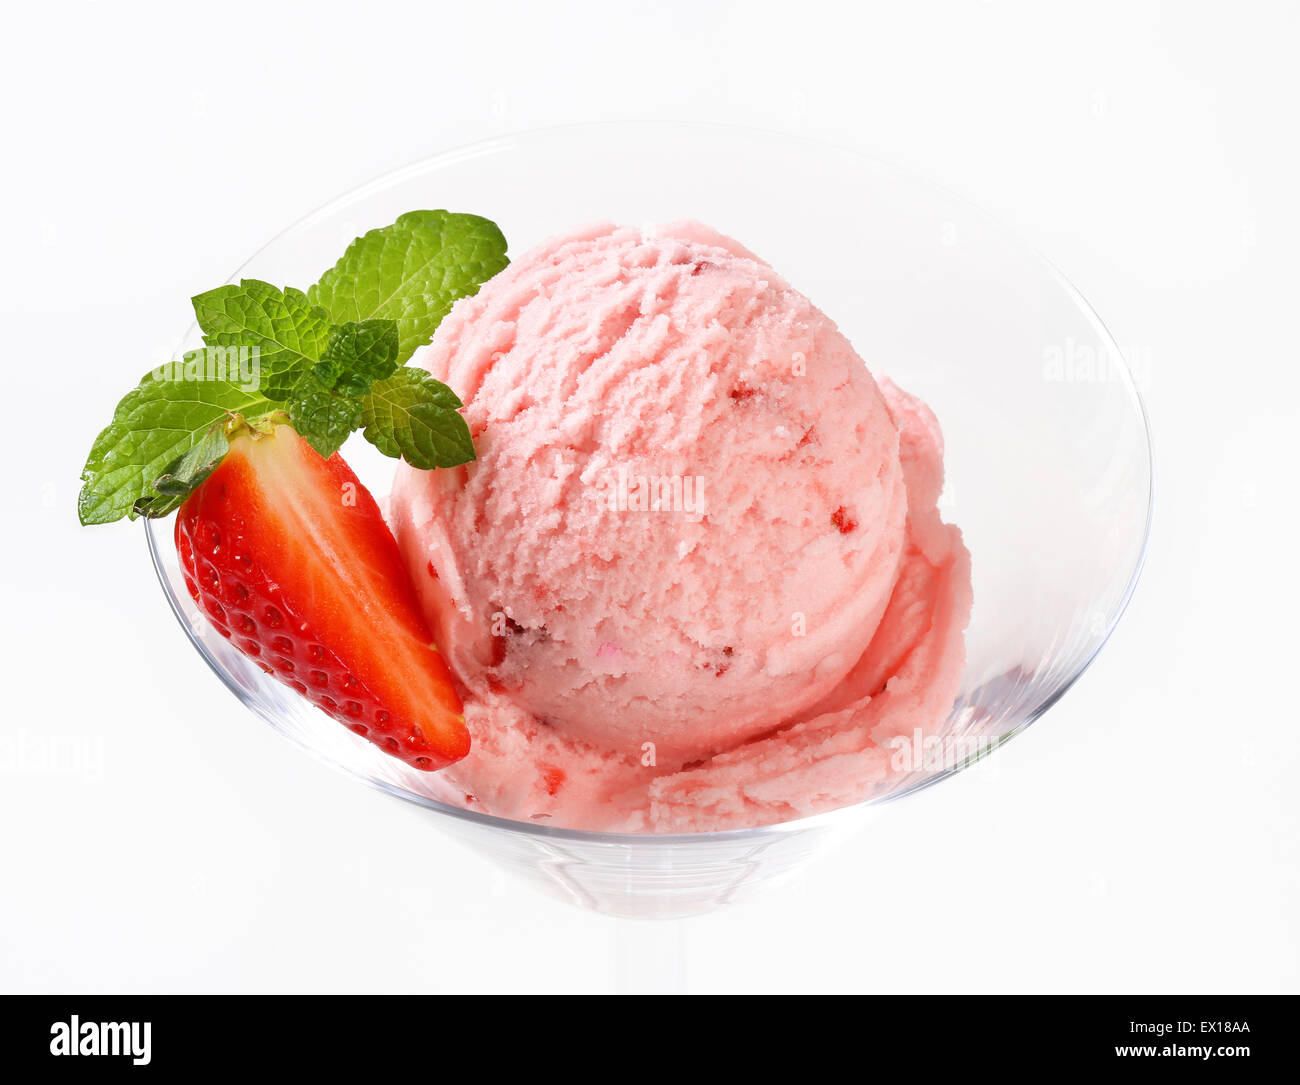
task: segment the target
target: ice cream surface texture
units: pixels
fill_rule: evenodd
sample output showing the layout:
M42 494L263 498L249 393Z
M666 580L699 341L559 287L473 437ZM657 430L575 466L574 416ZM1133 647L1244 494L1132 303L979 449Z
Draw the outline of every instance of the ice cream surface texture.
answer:
M803 816L867 798L897 772L898 741L939 727L952 705L963 664L962 634L970 609L969 562L957 528L941 523L942 439L926 406L871 373L836 325L754 254L705 226L688 222L644 230L600 225L550 240L523 256L452 310L414 361L461 394L478 455L474 464L431 473L400 466L391 502L392 525L441 648L461 686L473 745L469 756L438 775L438 796L499 816L584 830L682 832L745 827Z

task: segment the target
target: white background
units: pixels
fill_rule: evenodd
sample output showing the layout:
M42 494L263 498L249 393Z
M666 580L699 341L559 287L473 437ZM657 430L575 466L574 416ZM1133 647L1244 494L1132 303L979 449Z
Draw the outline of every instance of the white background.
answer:
M1296 516L1298 166L1295 133L1300 25L1293 4L861 4L669 2L598 5L225 3L28 4L9 13L0 82L5 118L3 309L3 710L0 739L0 989L31 991L603 991L625 984L638 944L684 945L688 991L1267 991L1300 989L1297 853ZM1144 364L1157 457L1157 519L1147 570L1132 607L1092 671L1034 729L973 771L894 808L843 851L755 902L669 928L607 920L518 889L411 809L319 766L239 708L180 634L153 579L138 525L81 530L74 521L77 478L88 445L120 394L187 325L189 295L218 283L280 227L344 190L428 153L511 130L578 120L647 117L732 121L822 135L898 163L983 204L1048 256L1083 290L1131 357Z

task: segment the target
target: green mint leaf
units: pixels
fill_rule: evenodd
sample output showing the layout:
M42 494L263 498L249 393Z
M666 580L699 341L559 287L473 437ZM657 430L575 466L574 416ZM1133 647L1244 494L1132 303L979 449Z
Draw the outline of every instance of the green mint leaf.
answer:
M467 423L459 411L462 403L449 388L420 369L412 367L397 370L392 376L375 384L362 400L364 408L361 419L365 437L387 456L402 458L419 469L456 466L474 460L475 451Z
M320 388L312 378L295 391L286 405L293 427L322 456L327 458L337 452L350 434L360 426L362 418L362 401L359 397L335 390Z
M313 376L320 386L353 395L362 395L376 381L388 377L396 370L399 341L396 321L386 319L373 319L359 322L348 322L335 327L320 362L314 367Z
M350 244L342 258L308 291L309 302L323 307L335 323L383 318L397 321L399 337L398 364L406 362L416 348L428 342L441 319L457 299L475 293L481 284L507 266L505 237L494 223L479 216L424 209L403 214L392 225L370 231Z
M249 279L200 294L192 299L195 313L206 343L212 345L257 348L260 386L267 399L283 401L326 350L331 332L330 318L324 309L310 303L306 294L293 288L280 289L262 281Z
M97 436L83 471L77 510L82 524L108 523L126 517L165 515L179 504L182 494L161 495L154 484L165 475L174 483L182 470L197 478L203 463L214 460L210 430L233 413L240 413L251 420L269 413L275 407L252 382L241 382L238 374L223 369L232 354L226 347L209 347L188 354L184 361L172 363L150 373L118 403L111 423ZM191 462L184 459L194 448L207 445Z
M329 456L361 425L378 449L422 468L457 465L474 459L473 443L455 394L425 373L398 369L432 334L455 300L471 294L507 265L505 238L493 223L478 216L418 210L356 240L308 293L251 279L201 294L192 301L207 346L148 375L118 403L112 421L97 437L84 468L77 509L83 525L170 513L215 469L228 449L222 424L235 413L254 423L286 408L295 427L322 455Z
M360 425L362 412L361 398L375 382L391 375L397 367L398 334L396 322L386 319L373 319L359 322L348 322L333 328L329 342L320 360L290 393L286 406L293 426L323 456L328 457L338 450L352 432Z

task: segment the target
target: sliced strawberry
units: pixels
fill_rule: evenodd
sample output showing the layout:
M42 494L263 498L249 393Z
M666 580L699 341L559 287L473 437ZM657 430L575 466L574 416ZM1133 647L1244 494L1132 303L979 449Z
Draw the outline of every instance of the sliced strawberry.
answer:
M188 588L218 631L264 668L345 725L418 769L433 771L466 756L471 742L449 669L433 643L394 539L372 497L337 453L325 460L288 425L275 425L266 435L246 429L230 440L230 450L215 471L186 500L178 513L175 539Z

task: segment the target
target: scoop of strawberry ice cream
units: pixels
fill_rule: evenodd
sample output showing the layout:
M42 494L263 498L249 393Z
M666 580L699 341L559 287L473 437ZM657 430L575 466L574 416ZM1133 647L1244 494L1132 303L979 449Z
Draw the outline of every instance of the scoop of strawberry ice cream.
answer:
M709 828L747 815L769 821L803 808L793 795L766 815L735 786L739 751L782 744L784 730L830 714L849 714L905 664L928 616L955 599L942 668L924 680L940 719L950 705L960 667L961 600L945 587L962 545L933 511L943 470L937 428L925 408L892 389L889 401L835 324L751 252L700 224L680 223L648 231L601 225L546 242L455 306L416 361L461 394L479 458L467 467L430 473L400 468L391 505L394 528L441 647L462 684L474 750L443 775L446 787L490 812L592 828ZM716 795L699 786L717 762L728 784ZM927 578L915 562L928 541L939 572ZM777 788L766 758L742 771ZM818 760L800 740L800 764Z

